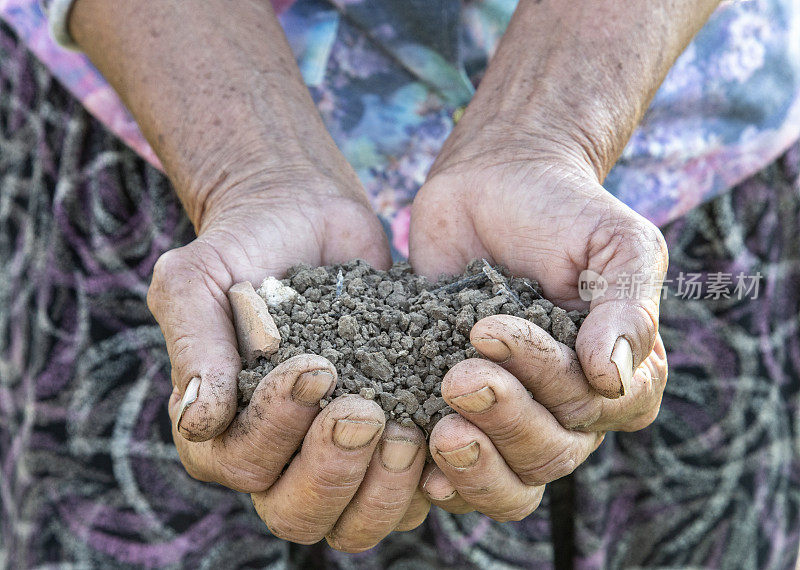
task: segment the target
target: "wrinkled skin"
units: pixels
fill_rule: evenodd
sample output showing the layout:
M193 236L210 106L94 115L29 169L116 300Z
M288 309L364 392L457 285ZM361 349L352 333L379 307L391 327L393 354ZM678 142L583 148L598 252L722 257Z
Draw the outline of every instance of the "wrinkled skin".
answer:
M479 136L452 137L413 204L410 237L411 261L416 271L429 275L457 271L473 258L483 258L506 266L513 274L538 279L547 298L568 309L590 308L577 294L580 272L591 269L610 282L606 295L592 301L590 313L579 332L575 351L557 342L531 322L502 314L480 320L471 331L471 343L493 363L476 359L464 361L447 372L442 387L443 396L459 413L441 419L431 434L430 447L435 462L423 473L423 488L433 503L455 513L477 510L499 521L522 519L538 507L545 484L570 473L599 445L606 430L635 431L651 424L658 412L668 373L664 347L657 330L660 287L667 264L666 244L657 228L606 192L590 165L554 145L531 140L508 138L509 129L481 128ZM629 341L636 368L623 397L620 373L609 357L620 335ZM643 275L654 284L633 299L624 294L626 275ZM523 386L534 395L527 399Z
M310 172L301 186L295 180L292 198L272 198L262 188L275 185L275 181L249 181L248 187L259 186L259 192L250 193L239 188L227 190L223 208L205 212L196 241L162 255L156 266L147 301L164 334L172 364L173 392L169 402L174 441L188 473L199 480L215 482L251 495L258 514L276 536L298 543L314 543L325 537L335 548L356 552L372 546L393 530L409 530L424 521L430 505L418 487L425 457L422 431L387 422L378 404L355 397L340 397L320 412L319 399L331 392L337 374L331 362L317 355L299 355L280 365L262 380L246 410L236 416L236 377L241 367L226 291L235 283L245 280L258 284L266 275L279 275L298 262L322 266L359 257L385 269L390 263L385 234L365 200L349 192L330 191L338 184ZM193 377L201 378L197 399L180 414L182 396ZM305 373L311 383L298 393L294 385Z
M147 302L163 330L173 369L169 411L180 457L191 476L252 494L255 509L277 537L306 544L326 538L333 548L353 552L371 547L393 530L411 529L425 519L431 501L456 513L476 509L498 520L520 519L537 507L545 484L572 471L597 447L606 430L636 430L648 425L657 414L666 379L666 359L657 328L659 289L667 261L663 238L654 227L605 192L601 185L670 66L720 1L712 0L562 2L520 2L475 95L414 202L410 237L412 265L424 274L459 273L471 258L483 257L538 280L549 298L570 309L584 306L576 294L580 271L590 268L609 282L609 294L593 301L573 352L526 321L499 315L482 320L471 330L471 341L489 360L468 360L452 368L443 380L442 394L457 412L437 423L429 444L435 463L425 466L422 432L388 424L377 404L352 396L339 398L320 411L318 404L336 380L333 365L317 356L303 355L283 363L261 381L248 408L236 416L236 376L241 366L226 291L236 282L280 275L295 262L324 265L360 257L384 269L390 263L386 239L356 177L324 127L269 2L111 2L80 0L70 12L70 33L122 98L156 152L199 234L193 243L165 254L157 263ZM650 290L632 300L613 291L634 273L653 283Z

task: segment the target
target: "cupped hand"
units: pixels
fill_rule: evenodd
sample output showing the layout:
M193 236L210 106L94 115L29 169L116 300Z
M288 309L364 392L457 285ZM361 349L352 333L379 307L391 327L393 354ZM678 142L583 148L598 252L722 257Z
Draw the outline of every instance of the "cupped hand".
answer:
M448 372L441 387L443 396L459 414L442 419L431 434L430 448L436 463L423 474L423 487L433 502L455 512L477 509L499 520L519 519L537 508L543 485L570 472L596 448L606 430L637 430L651 423L658 413L667 373L666 359L658 331L660 290L667 264L666 244L657 228L605 191L591 162L559 142L517 134L514 124L471 127L458 125L413 203L410 233L410 261L422 274L457 273L473 258L484 258L507 267L513 274L538 280L547 298L567 309L591 309L578 334L575 351L557 342L531 322L508 316L491 317L478 322L471 332L471 343L491 361L466 361ZM607 288L588 302L581 299L578 283L582 277Z
M183 247L165 253L157 262L147 302L163 331L172 366L173 391L168 410L173 423L173 437L184 466L193 477L250 493L257 511L276 537L309 544L325 537L336 548L353 552L371 547L391 531L415 528L427 515L429 503L417 488L425 456L422 432L386 422L382 411L375 403L356 397L337 398L320 412L319 400L331 393L337 380L333 364L316 355L296 356L277 367L260 382L249 405L237 415L237 378L241 365L227 292L233 284L247 280L257 284L268 275L280 276L293 264L327 265L360 257L384 269L391 263L384 233L364 195L312 170L308 172L294 171L281 182L276 175L217 190L206 202L198 227L198 239Z
M422 479L422 487L430 501L451 512L460 513L477 510L499 521L520 520L537 508L546 484L569 474L602 443L606 430L634 431L647 426L657 414L666 380L666 355L659 335L652 353L634 373L630 391L622 398L608 399L597 392L587 380L575 351L553 339L548 333L527 320L507 315L497 315L480 320L471 331L471 343L490 360L470 359L457 364L444 377L441 389L443 397L458 413L447 416L438 422L431 435L430 447L435 463L427 466Z

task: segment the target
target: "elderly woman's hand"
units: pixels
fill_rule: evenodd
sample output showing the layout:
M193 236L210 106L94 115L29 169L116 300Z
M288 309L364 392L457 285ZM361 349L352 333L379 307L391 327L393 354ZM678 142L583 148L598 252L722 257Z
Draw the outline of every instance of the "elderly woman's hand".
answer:
M294 542L311 543L326 537L335 548L352 551L370 548L391 531L411 529L424 520L430 504L417 489L425 459L424 438L420 430L385 424L384 413L376 403L355 396L338 398L320 412L319 401L334 388L337 374L331 362L314 355L299 355L278 366L261 381L249 405L237 415L236 380L241 366L227 293L232 284L245 280L259 282L265 275L280 275L297 262L322 265L361 257L382 268L390 263L385 235L362 194L343 190L311 169L303 173L295 169L286 181L275 173L233 188L218 188L198 225L199 237L187 246L165 253L156 265L148 302L164 333L172 365L173 392L169 402L175 444L186 469L193 477L250 493L257 511L274 535Z
M71 31L76 41L122 96L162 162L198 233L196 241L165 254L156 265L148 302L163 330L172 366L173 393L169 403L174 439L184 465L193 476L251 493L257 511L277 537L308 544L326 538L336 548L352 551L369 548L394 529L409 529L424 520L430 504L417 490L425 455L421 432L385 424L383 412L375 403L355 397L337 399L320 412L319 400L328 393L337 375L330 362L308 354L283 363L261 381L250 404L237 416L236 388L240 362L227 291L235 283L247 280L258 283L268 275L280 276L289 266L302 262L318 266L361 257L382 268L391 263L386 238L358 180L326 130L268 2L203 1L115 2L80 0L71 11Z
M578 334L575 351L557 343L532 324L503 315L482 320L471 331L471 341L482 354L494 362L466 361L449 372L443 381L442 394L459 414L445 417L432 432L430 445L436 464L423 474L423 486L431 500L455 512L476 508L500 520L523 518L537 506L544 484L570 472L597 446L605 430L637 430L651 423L658 412L667 372L663 343L658 334L659 303L667 259L666 244L656 227L608 193L601 185L675 58L717 5L717 0L676 2L653 11L652 3L603 0L591 3L521 2L476 94L443 149L413 204L410 233L410 258L414 269L425 274L459 273L472 258L481 257L506 266L514 274L538 279L547 297L567 309L591 309ZM579 282L588 285L580 296Z
M430 447L437 467L430 466L423 476L423 488L434 503L454 512L476 509L498 520L519 520L537 507L544 484L570 473L598 446L606 430L641 430L657 415L666 379L666 359L657 328L660 287L668 261L664 242L658 229L607 193L585 168L557 156L556 149L533 151L535 141L514 145L506 134L501 140L486 140L491 130L485 127L460 154L446 153L418 195L412 213L411 260L416 270L431 275L441 271L457 273L470 259L483 257L506 266L514 274L537 278L549 299L566 308L590 307L579 295L578 281L582 271L591 270L609 287L591 302L591 310L579 332L575 351L555 341L544 331L526 320L503 315L484 318L473 327L470 338L476 349L493 362L471 359L452 368L443 379L442 395L458 413L441 419L431 435ZM644 284L637 293L626 289L631 276L641 276ZM505 149L481 155L479 148Z
M435 460L423 473L423 490L433 503L451 512L460 513L477 510L499 521L520 520L537 508L546 484L570 473L600 445L607 429L633 430L646 426L657 411L666 376L666 362L660 338L651 356L635 373L631 395L609 401L590 387L574 352L528 321L510 315L485 318L474 327L471 337L476 346L498 339L508 346L510 355L498 365L479 359L466 360L447 372L442 385L442 395L458 413L442 418L431 435L431 452ZM526 387L533 395L533 399L525 392ZM488 352L495 354L493 346Z

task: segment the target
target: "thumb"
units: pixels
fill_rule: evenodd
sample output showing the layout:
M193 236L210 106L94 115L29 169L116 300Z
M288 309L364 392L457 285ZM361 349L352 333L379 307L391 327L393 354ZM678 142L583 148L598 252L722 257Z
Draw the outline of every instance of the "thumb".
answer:
M661 232L651 223L620 202L610 197L613 201L608 213L590 236L586 268L579 277L579 292L583 300L591 301L590 311L579 331L576 343L576 351L587 379L598 392L608 398L616 398L630 392L635 369L646 359L653 349L658 331L661 288L668 263L667 247Z
M231 279L221 262L216 266L217 257L212 250L201 256L197 248L208 247L195 242L186 246L166 252L159 259L154 268L153 278L148 293L148 306L158 322L164 335L172 367L173 394L170 401L171 406L178 405L176 427L181 436L190 441L205 441L218 435L229 425L235 415L237 407L237 378L241 365L236 339L226 294Z

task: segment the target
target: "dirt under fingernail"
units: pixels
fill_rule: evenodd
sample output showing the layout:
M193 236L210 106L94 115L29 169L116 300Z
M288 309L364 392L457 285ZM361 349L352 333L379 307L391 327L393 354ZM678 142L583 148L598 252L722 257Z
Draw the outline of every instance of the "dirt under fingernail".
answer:
M324 356L336 366L340 381L331 397L321 401L322 406L342 394L357 394L380 403L387 417L407 427L420 426L428 435L442 417L453 412L441 396L441 380L447 370L462 360L481 356L469 342L469 331L477 321L490 315L505 314L526 318L549 333L557 340L574 348L577 332L587 313L561 309L542 297L541 287L534 280L512 276L502 267L491 268L481 260L471 262L462 276L444 276L435 282L413 273L408 262L397 263L387 271L377 270L360 259L345 264L314 268L304 265L293 266L283 280L267 279L257 291L264 297L281 336L280 348L268 358L260 358L254 366L247 367L239 374L239 402L242 407L249 401L260 380L278 364L296 355L309 353Z

